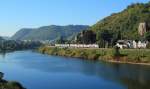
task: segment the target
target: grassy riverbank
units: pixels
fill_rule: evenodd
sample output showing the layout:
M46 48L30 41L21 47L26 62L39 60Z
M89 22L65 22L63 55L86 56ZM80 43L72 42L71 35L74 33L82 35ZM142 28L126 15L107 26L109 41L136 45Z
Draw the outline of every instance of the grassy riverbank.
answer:
M56 55L60 56L73 57L86 59L91 60L100 60L113 62L126 63L135 63L140 64L138 63L144 64L142 63L146 64L149 64L150 62L150 49L126 49L120 50L120 54L116 56L115 50L113 49L92 49L88 48L90 49L82 48L56 48L48 47L44 46L46 47L41 47L39 48L39 52L44 53L42 54Z

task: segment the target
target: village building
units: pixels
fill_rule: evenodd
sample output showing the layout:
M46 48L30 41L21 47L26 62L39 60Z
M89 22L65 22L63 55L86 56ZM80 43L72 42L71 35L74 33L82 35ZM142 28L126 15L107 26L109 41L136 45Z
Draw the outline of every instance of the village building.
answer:
M145 39L143 39L146 32L150 30L149 27L148 23L146 22L141 22L143 23L139 23L138 32L142 39L139 39L139 41L131 40L118 40L116 44L116 46L120 48L120 49L127 48L136 48L134 49L139 48L146 48L148 43L147 41L142 41Z
M120 49L129 48L135 48L133 49L140 48L146 48L148 43L147 41L137 41L137 43L134 39L133 41L131 40L118 40L118 43L117 41L116 46L120 48Z
M116 46L120 48L120 49L127 48L132 48L131 42L128 40L118 40L116 44Z

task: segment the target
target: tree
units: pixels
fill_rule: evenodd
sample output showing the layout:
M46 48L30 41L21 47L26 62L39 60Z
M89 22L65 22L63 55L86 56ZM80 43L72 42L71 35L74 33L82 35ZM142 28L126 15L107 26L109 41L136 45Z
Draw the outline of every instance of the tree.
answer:
M0 82L3 78L4 76L4 73L0 72Z
M113 14L112 15L105 18L101 20L90 28L92 30L96 32L101 31L104 29L113 31L114 34L116 34L116 32L120 30L122 37L122 39L128 39L130 40L139 39L140 37L137 31L138 31L138 27L139 23L148 22L150 22L150 3L144 3L146 4L139 3L137 4L133 4L131 5L126 9L121 12ZM148 29L149 31L150 29L150 24Z
M150 32L146 32L145 35L145 40L149 41L150 43Z
M60 36L56 42L56 43L60 44L64 44L65 42L64 38L61 36Z
M115 46L113 50L113 56L116 57L120 56L120 51L119 50L120 48L116 46Z
M120 30L118 31L114 33L113 32L113 36L111 42L111 46L114 46L115 45L117 41L122 39L122 35Z
M79 35L78 33L77 39L77 43L88 44L92 44L96 42L96 34L91 30L86 30L82 31Z
M104 43L101 43L105 45L105 47L107 47L109 46L109 43L111 43L113 37L113 33L111 31L107 30L102 30L98 32L97 35L97 41L102 42Z

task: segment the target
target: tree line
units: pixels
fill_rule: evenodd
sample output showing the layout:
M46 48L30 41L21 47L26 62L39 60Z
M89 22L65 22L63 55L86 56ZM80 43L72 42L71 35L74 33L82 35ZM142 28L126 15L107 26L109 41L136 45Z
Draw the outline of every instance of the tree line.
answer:
M39 45L43 45L39 42L37 41L27 41L29 42L22 41L8 40L1 39L0 42L0 51L9 51L18 50L27 49L31 49L41 46Z

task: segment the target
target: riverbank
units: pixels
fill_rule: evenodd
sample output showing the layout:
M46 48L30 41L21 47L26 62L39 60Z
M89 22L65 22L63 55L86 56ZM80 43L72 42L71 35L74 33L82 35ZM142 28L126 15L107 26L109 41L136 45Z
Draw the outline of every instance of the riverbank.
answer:
M13 81L8 81L3 79L4 75L1 71L0 74L0 89L26 89L24 88L23 87L20 83Z
M41 47L37 50L40 50L38 51L44 54L54 55L70 57L80 58L90 60L100 60L109 62L126 63L135 64L150 65L150 49L124 49L120 50L120 55L116 56L115 53L114 49L101 49L79 48L60 48L50 47L44 46L46 47Z

